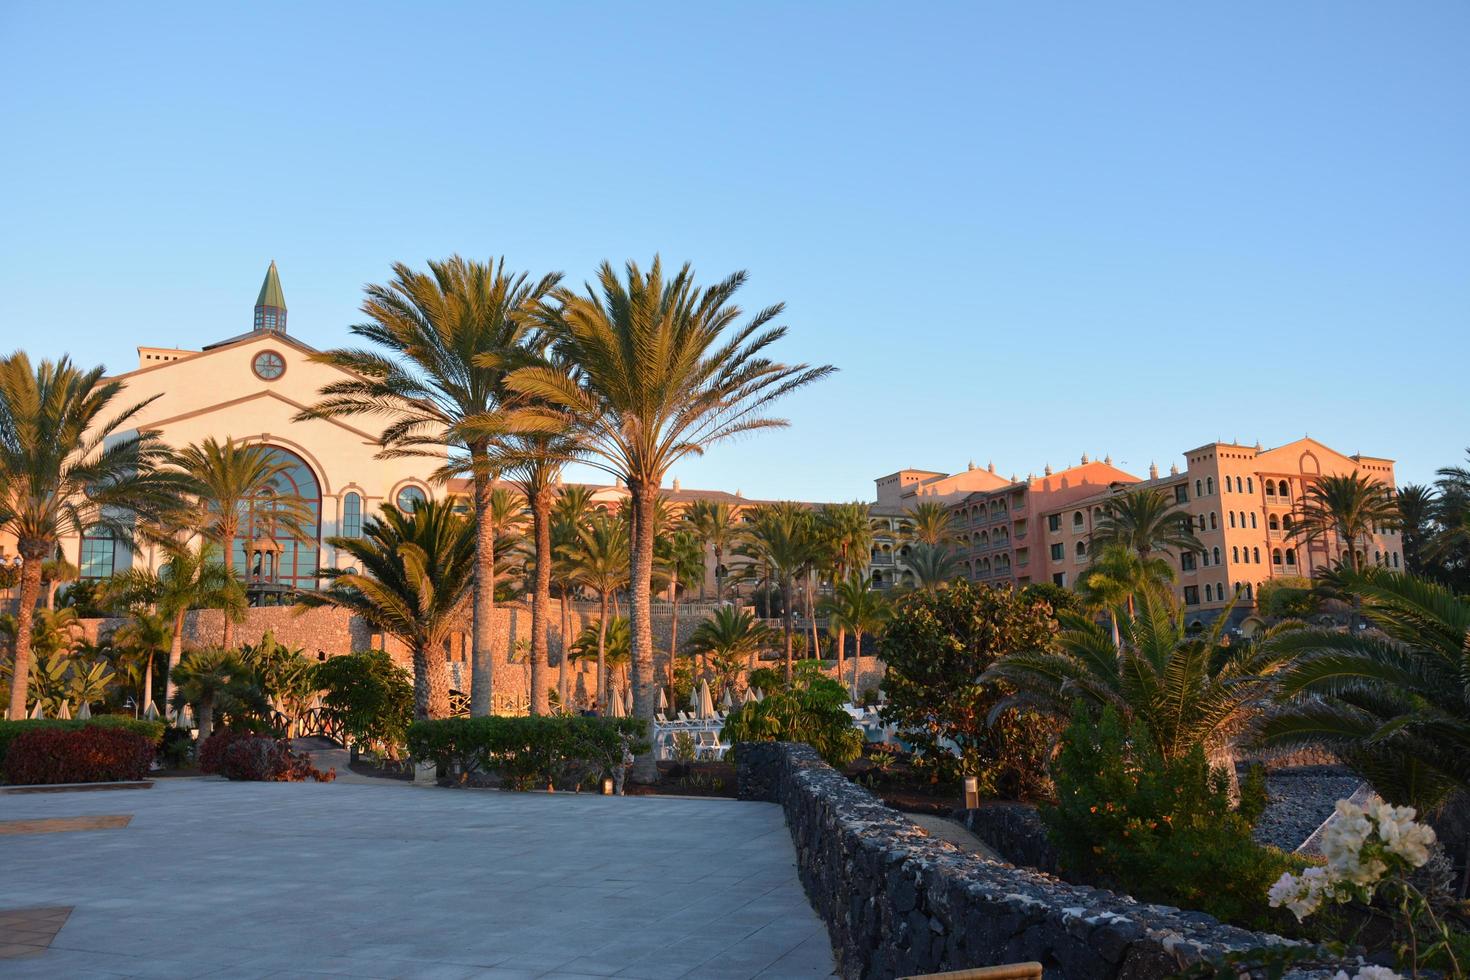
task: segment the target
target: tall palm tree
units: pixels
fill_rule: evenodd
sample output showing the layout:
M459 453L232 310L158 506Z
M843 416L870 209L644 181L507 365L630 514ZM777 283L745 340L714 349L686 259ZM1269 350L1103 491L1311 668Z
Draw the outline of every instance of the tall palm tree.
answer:
M1301 515L1287 534L1311 544L1325 541L1331 535L1335 535L1346 550L1343 563L1355 571L1362 567L1358 543L1372 535L1377 528L1396 527L1401 516L1388 488L1375 479L1360 475L1355 469L1350 475L1324 475L1306 488Z
M866 566L873 542L873 522L868 504L859 502L822 505L817 514L818 534L827 557L834 593L838 584L844 582L855 572L861 572ZM838 673L841 677L845 654L846 627L838 623L834 640L836 648ZM829 622L829 634L833 626Z
M331 545L348 553L362 571L323 570L330 584L325 589L298 594L297 602L306 608L331 606L349 610L411 649L415 676L415 715L422 720L449 716L449 688L444 649L453 627L455 609L474 583L477 561L477 531L473 524L456 515L448 503L430 500L406 515L391 505L384 505L380 516L365 520L361 538L329 538Z
M1189 514L1168 495L1158 488L1125 490L1109 498L1104 505L1104 514L1095 526L1092 538L1092 551L1099 553L1110 546L1120 546L1132 552L1147 566L1156 552L1166 555L1179 551L1198 551L1204 548L1194 534Z
M1131 616L1135 610L1136 597L1146 591L1167 596L1169 584L1175 579L1172 568L1166 559L1155 557L1144 559L1128 546L1114 542L1095 549L1089 566L1078 578L1076 590L1086 606L1093 612L1106 612L1110 618L1114 644L1121 643L1118 622L1119 609L1125 609Z
M1261 735L1269 745L1325 745L1335 750L1391 802L1431 813L1455 791L1470 792L1470 600L1438 584L1371 566L1357 571L1343 570L1333 575L1335 588L1353 597L1377 630L1364 632L1297 627L1279 632L1269 641L1277 656L1293 661L1281 679L1282 708L1265 722Z
M684 513L683 519L704 546L712 550L715 566L716 600L723 602L725 577L723 562L724 556L739 540L740 526L733 509L728 503L701 499L694 501ZM700 578L701 599L704 595L704 577Z
M172 629L166 676L165 700L172 702L175 684L171 674L182 658L185 618L191 609L218 608L227 619L242 620L246 607L246 596L243 586L223 564L218 547L210 541L200 541L197 546L164 537L160 542L167 560L156 570L136 568L115 575L107 587L108 598L113 605L150 609L171 620Z
M823 602L822 608L832 624L854 633L856 646L851 675L850 694L855 704L859 696L858 685L863 635L878 633L892 616L892 607L887 597L872 588L870 578L855 570L845 579L835 585L832 596Z
M1433 487L1417 484L1399 487L1396 496L1405 567L1410 573L1424 575L1426 570L1426 551L1435 534L1438 496Z
M657 548L656 559L668 579L668 590L671 603L671 636L667 668L667 684L672 698L675 679L675 671L679 647L678 612L681 592L691 580L698 578L702 583L704 568L704 550L697 536L689 530L677 530L673 533L664 537L658 542L662 547Z
M959 573L958 565L951 551L945 546L921 542L910 549L910 553L904 560L914 575L919 588L925 591L936 591L955 579Z
M629 579L630 559L630 545L627 523L617 516L596 512L579 528L578 541L568 552L568 559L574 567L573 580L597 593L600 605L596 695L599 710L605 711L607 703L605 650L609 600L612 593L626 585Z
M745 539L736 552L769 571L781 590L783 602L782 621L785 679L790 685L794 674L793 641L794 615L794 582L811 560L814 544L812 513L793 501L758 506L752 511L746 528Z
M583 431L594 465L624 481L633 506L630 602L635 714L652 721L657 705L651 613L654 548L653 509L669 468L681 459L737 435L786 423L765 413L778 398L831 372L831 367L788 366L767 359L768 349L785 334L784 328L768 326L783 311L780 305L765 308L738 326L742 311L731 301L747 277L739 272L711 287L699 288L688 264L667 279L657 257L647 272L630 262L622 279L608 262L600 267L597 285L589 284L583 294L558 289L555 303L544 306L544 320L563 362L577 366L574 374L532 366L512 373L509 387L546 404L536 415L553 424L571 423ZM652 752L645 752L636 759L633 777L642 783L659 778Z
M535 308L561 278L557 273L532 281L527 274L507 271L504 260L481 263L454 256L445 261L428 263L429 273L417 272L400 262L393 265L394 279L386 285L368 285L362 309L369 320L350 329L377 349L340 349L313 356L317 360L349 371L352 376L324 387L319 403L297 418L379 415L387 419L380 456L441 455L447 446L454 453L441 476L469 474L473 487L473 510L477 532L473 608L471 715L489 715L493 680L495 530L489 514L493 489L492 438L483 430L468 434L459 427L466 419L495 412L504 398L506 373L515 366Z
M1055 648L1017 653L1003 658L981 675L982 682L1003 682L1011 692L996 703L992 718L1011 708L1029 708L1066 720L1079 702L1097 713L1111 705L1127 723L1140 722L1164 759L1176 759L1201 745L1220 759L1229 754L1227 748L1256 720L1283 658L1266 644L1231 645L1222 636L1229 615L1222 614L1210 629L1198 635L1190 634L1171 599L1152 590L1137 595L1137 612L1120 616L1121 643L1115 644L1109 630L1087 615L1064 611L1057 616L1063 627Z
M112 636L112 644L115 650L134 657L141 668L140 705L144 708L153 701L153 666L155 657L161 654L166 655L171 650L173 639L173 628L171 620L162 613L139 609L130 613L126 622L119 626Z
M103 367L82 371L65 358L33 365L23 352L0 359L0 530L13 536L23 563L19 584L18 633L14 647L14 677L10 693L11 717L21 717L25 709L31 650L31 624L40 592L43 561L54 553L61 537L99 529L130 541L136 519L161 519L178 509L187 486L160 466L170 454L155 433L132 431L149 400L118 408L123 382L103 378Z
M314 515L309 505L293 494L281 492L285 484L282 476L291 466L269 447L258 444L237 443L229 437L223 442L207 436L202 442L188 445L177 452L175 464L196 487L199 505L198 528L216 545L226 570L233 572L233 548L247 509L267 497L271 527L299 539L314 537ZM233 647L233 624L227 616L223 627L222 646L227 650Z
M770 647L775 641L776 633L756 619L752 612L731 606L721 606L714 611L713 615L699 623L691 634L688 645L690 650L713 664L723 687L729 685L742 668L752 671L756 668L756 659L761 651Z
M911 540L935 548L948 546L954 539L953 515L949 509L937 501L920 501L907 512L903 521L904 536Z
M560 624L561 652L558 667L558 697L563 711L568 710L570 693L569 660L571 638L571 593L576 586L575 565L569 558L569 553L577 544L580 530L592 507L593 491L587 485L561 485L553 510L551 528L552 554L552 586L557 589Z

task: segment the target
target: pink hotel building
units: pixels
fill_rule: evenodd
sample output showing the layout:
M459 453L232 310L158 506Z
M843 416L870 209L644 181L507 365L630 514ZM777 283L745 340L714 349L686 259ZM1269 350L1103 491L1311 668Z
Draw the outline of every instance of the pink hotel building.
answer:
M897 532L902 516L923 500L941 503L953 514L954 552L961 572L970 580L1018 586L1041 581L1071 586L1087 565L1089 542L1109 497L1128 488L1159 487L1190 515L1203 550L1170 556L1176 572L1175 595L1194 619L1211 621L1238 592L1237 621L1248 617L1259 585L1276 577L1309 577L1346 553L1346 544L1333 538L1309 543L1287 534L1300 514L1306 488L1318 477L1356 472L1394 488L1393 460L1338 452L1308 437L1271 449L1216 442L1186 452L1183 472L1176 465L1163 477L1153 465L1146 481L1115 467L1109 457L1097 462L1083 455L1079 465L1022 480L997 476L993 466L951 474L909 469L876 479L877 499L872 514L889 529L878 533L869 570L877 586L884 588L913 582L902 560L907 549ZM1362 560L1394 568L1402 567L1402 543L1396 530L1380 529L1370 540L1357 542Z

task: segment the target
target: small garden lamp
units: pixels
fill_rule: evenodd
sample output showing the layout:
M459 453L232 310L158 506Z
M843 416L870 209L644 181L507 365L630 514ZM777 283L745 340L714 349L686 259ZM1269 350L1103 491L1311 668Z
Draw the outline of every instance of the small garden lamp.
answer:
M975 776L964 776L964 805L966 809L974 809L979 807L979 797L978 778Z

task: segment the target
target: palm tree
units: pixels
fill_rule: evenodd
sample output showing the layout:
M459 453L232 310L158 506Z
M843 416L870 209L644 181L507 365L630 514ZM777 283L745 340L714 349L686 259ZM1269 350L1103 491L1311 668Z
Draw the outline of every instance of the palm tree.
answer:
M1134 553L1146 567L1156 551L1168 556L1176 551L1198 551L1204 548L1193 532L1190 515L1158 487L1123 491L1109 498L1104 505L1104 514L1094 528L1091 545L1095 555L1114 544Z
M873 521L868 504L859 502L822 505L817 514L818 533L827 556L835 593L838 583L844 582L855 572L861 572L866 565L873 543ZM839 678L844 667L846 627L838 624L834 639ZM833 626L829 623L829 634Z
M957 577L959 573L958 565L953 555L946 546L922 542L910 548L910 553L904 560L913 574L920 589L932 592L942 588Z
M769 571L781 590L783 602L782 619L785 679L790 685L794 672L793 649L794 606L793 595L795 578L803 572L811 558L814 545L811 513L799 504L790 501L758 506L751 513L743 542L736 552Z
M596 695L599 710L606 710L606 663L604 658L609 599L612 593L628 583L630 563L630 547L627 523L618 517L597 511L579 529L577 543L568 550L568 559L574 567L573 580L597 593L600 605Z
M141 710L153 701L153 665L155 656L168 653L172 646L173 630L169 617L161 613L139 609L131 612L126 622L119 626L112 636L112 644L115 651L136 659L141 670L140 701Z
M723 562L724 555L737 543L740 535L740 525L731 506L727 503L701 499L693 502L683 515L683 520L697 537L703 546L712 550L715 566L716 600L723 602L725 577ZM700 584L701 599L704 595L705 580L701 575Z
M1120 644L1115 644L1110 631L1088 616L1064 611L1057 616L1062 626L1055 648L1007 655L981 675L981 682L1003 682L1011 691L992 708L992 719L1011 708L1031 708L1063 721L1069 717L1079 702L1097 714L1111 705L1127 723L1140 722L1165 760L1179 758L1201 745L1219 761L1228 756L1228 747L1255 719L1283 660L1268 644L1231 645L1223 636L1229 608L1203 634L1191 635L1170 599L1150 589L1137 595L1137 612L1119 617Z
M1325 542L1329 535L1336 535L1346 550L1342 561L1356 572L1361 568L1361 557L1357 547L1358 542L1372 535L1377 528L1396 527L1400 518L1398 509L1387 487L1377 480L1362 476L1355 469L1350 475L1324 475L1307 487L1300 517L1287 533L1291 537L1303 539L1306 543Z
M170 705L180 711L187 703L195 707L199 743L203 744L212 734L215 713L218 708L230 714L244 713L261 716L269 711L269 704L257 684L254 672L233 652L217 648L207 648L191 652L178 666L171 677L177 685L169 700Z
M168 560L156 570L136 568L115 575L107 587L108 600L118 606L149 608L172 621L172 630L166 677L165 700L171 703L175 686L172 673L182 658L185 619L190 609L219 608L227 619L242 620L246 606L244 587L223 564L217 546L208 541L201 541L196 548L168 537L159 541Z
M700 622L690 636L688 646L690 651L713 663L720 678L722 688L732 682L742 668L752 671L756 668L756 659L760 652L773 644L776 633L756 619L752 612L729 606L721 606L715 610L712 616Z
M1263 724L1262 739L1270 745L1324 745L1335 750L1392 803L1413 806L1424 814L1436 810L1454 791L1470 792L1470 642L1470 600L1432 582L1370 566L1357 571L1344 570L1335 575L1337 588L1354 598L1376 629L1368 632L1307 628L1285 629L1270 640L1276 655L1294 661L1280 681L1284 706Z
M419 504L409 515L390 505L383 505L381 515L365 521L361 538L332 537L328 543L349 554L360 571L323 570L328 588L299 594L297 603L308 608L331 606L346 609L403 643L411 650L415 677L415 716L420 719L435 719L449 716L449 690L444 648L453 629L455 609L474 583L479 535L474 525L454 513L451 505L437 500Z
M159 466L169 454L154 432L132 430L151 399L120 409L115 405L124 383L103 378L103 367L81 371L66 358L33 366L25 354L18 352L0 361L0 530L13 536L23 563L19 585L18 632L14 648L14 677L10 693L11 717L20 717L25 709L31 650L31 624L41 588L42 563L56 551L60 538L98 529L130 541L135 519L161 519L178 508L186 486Z
M613 616L585 625L571 646L571 655L574 660L597 658L600 673L614 673L619 686L626 684L625 672L630 658L630 630L628 618L613 614ZM597 707L604 715L610 713L609 700L599 700ZM613 694L611 682L606 685L609 695Z
M200 510L198 528L217 546L226 569L232 573L234 541L239 536L242 517L258 501L268 500L271 527L303 540L314 536L315 515L307 504L296 495L279 492L284 483L282 476L291 466L267 445L237 443L228 437L223 443L209 437L178 451L175 465L197 488ZM223 628L222 645L226 650L233 648L233 624L227 616Z
M690 530L677 530L673 534L662 537L658 543L661 547L657 549L656 560L668 578L668 588L671 604L671 636L668 663L667 680L670 694L672 698L675 680L675 670L678 653L678 612L681 589L693 579L698 578L702 583L704 568L704 550L698 537Z
M57 589L61 584L78 581L81 571L65 558L59 546L54 556L42 562L41 585L45 609L55 607Z
M1405 567L1410 573L1422 575L1426 572L1426 552L1435 534L1438 496L1432 487L1416 484L1399 487L1396 496Z
M764 413L782 396L828 374L831 367L788 366L767 359L768 348L784 335L784 328L768 326L782 311L781 305L767 307L736 327L742 311L731 302L747 277L740 272L711 287L699 288L688 265L666 280L658 258L646 273L630 262L622 280L608 262L600 267L598 284L581 293L558 289L555 304L544 307L544 320L563 362L576 366L575 374L531 366L511 374L509 387L546 405L529 413L556 424L570 422L583 432L594 464L624 482L633 507L630 604L636 715L652 721L657 705L651 613L651 587L654 559L653 509L669 468L681 459L737 435L786 423ZM634 779L641 782L656 782L658 775L652 752L645 752L635 761Z
M568 555L577 544L580 529L592 507L592 489L584 485L563 485L553 507L551 530L552 550L552 585L557 589L560 621L561 652L558 668L558 693L560 706L564 712L570 703L570 681L568 668L571 639L571 592L576 587L575 566Z
M561 278L557 273L533 281L525 274L506 271L504 259L482 263L455 256L443 262L429 262L429 273L416 272L400 262L393 266L395 279L387 285L368 285L362 309L369 321L350 328L379 350L338 349L313 358L351 372L352 377L325 386L319 402L298 419L380 414L390 421L380 437L384 447L381 456L440 455L446 446L461 453L440 472L444 476L468 474L473 484L473 508L477 530L473 609L471 715L489 715L493 680L495 530L490 514L494 474L490 453L492 440L486 432L465 433L460 427L466 419L495 413L503 401L506 374L519 360L519 349L528 332L531 312Z
M829 619L829 623L836 625L841 629L854 631L856 646L850 684L851 698L855 704L859 696L858 687L859 669L864 634L877 634L892 616L892 607L887 597L872 589L870 578L855 570L849 577L838 583L834 588L832 596L824 602L822 607Z
M911 540L936 548L949 545L954 540L953 515L949 509L937 501L921 501L908 511L904 519L903 525L905 536Z
M1115 646L1121 642L1118 623L1118 611L1123 607L1131 616L1135 610L1136 596L1146 592L1168 595L1168 585L1175 579L1172 567L1166 559L1154 557L1144 559L1128 546L1115 542L1094 550L1092 561L1078 578L1076 591L1091 611L1109 613Z

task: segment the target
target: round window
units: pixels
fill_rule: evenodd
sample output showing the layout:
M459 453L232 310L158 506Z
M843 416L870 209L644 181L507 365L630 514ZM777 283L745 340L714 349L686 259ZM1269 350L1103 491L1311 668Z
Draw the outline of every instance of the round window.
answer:
M272 381L281 377L285 370L285 360L277 351L267 350L257 354L253 360L252 367L255 374L263 380Z
M417 486L410 485L401 489L396 498L396 503L399 510L406 513L411 513L422 503L427 502L427 496L423 490Z

